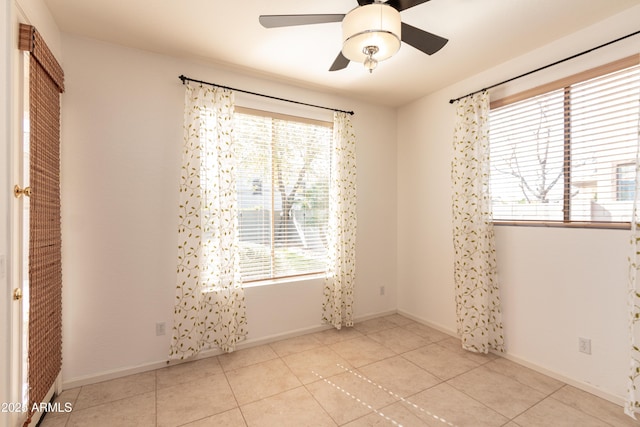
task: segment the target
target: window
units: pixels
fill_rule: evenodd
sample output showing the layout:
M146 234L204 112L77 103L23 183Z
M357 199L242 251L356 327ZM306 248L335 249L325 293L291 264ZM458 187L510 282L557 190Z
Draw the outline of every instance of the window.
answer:
M621 201L633 201L635 197L635 172L636 168L634 163L630 163L617 166L616 171L616 200Z
M490 178L494 221L536 221L568 223L609 223L630 221L634 195L635 163L640 117L640 67L635 59L635 65L601 75L583 78L525 99L492 109L490 113Z
M243 281L247 282L325 272L327 259L326 238L328 218L329 184L332 135L332 123L323 122L241 108L236 108L234 134L238 149L238 169L237 180L239 215L240 251L240 265Z

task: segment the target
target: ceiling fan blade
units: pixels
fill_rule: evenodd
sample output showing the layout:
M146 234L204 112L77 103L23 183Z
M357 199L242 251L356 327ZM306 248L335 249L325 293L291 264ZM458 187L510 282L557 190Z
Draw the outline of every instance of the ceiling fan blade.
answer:
M402 41L427 54L432 55L441 49L449 41L447 39L414 27L403 22L401 28L401 37Z
M408 9L426 2L430 0L390 0L386 3L396 9L396 10L401 11Z
M336 22L341 22L345 15L343 14L302 14L298 15L259 15L259 21L263 27L270 28L294 26Z
M347 67L350 61L341 53L340 51L336 58L329 70L330 71L336 71L341 70Z
M374 0L358 0L359 7L360 6L362 6L374 3Z

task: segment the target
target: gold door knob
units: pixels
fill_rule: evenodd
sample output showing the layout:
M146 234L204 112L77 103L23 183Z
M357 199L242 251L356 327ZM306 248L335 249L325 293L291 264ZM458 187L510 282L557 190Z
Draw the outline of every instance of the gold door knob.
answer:
M13 300L18 301L22 299L23 295L23 293L21 289L19 288L15 288L13 292Z
M24 196L31 197L31 188L29 187L22 188L18 185L14 185L14 196L15 198L19 198L24 195Z

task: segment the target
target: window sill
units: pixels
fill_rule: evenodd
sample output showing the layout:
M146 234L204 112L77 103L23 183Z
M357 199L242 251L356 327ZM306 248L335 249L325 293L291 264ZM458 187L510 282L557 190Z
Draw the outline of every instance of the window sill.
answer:
M272 285L287 284L297 282L308 282L312 281L321 280L325 278L325 273L315 273L317 274L312 274L300 276L296 276L274 279L270 279L264 280L254 281L243 283L243 287L246 288L268 286Z
M627 222L613 222L609 223L599 222L576 222L548 221L517 221L495 220L493 222L494 226L513 226L536 227L567 228L605 229L631 230L631 224Z

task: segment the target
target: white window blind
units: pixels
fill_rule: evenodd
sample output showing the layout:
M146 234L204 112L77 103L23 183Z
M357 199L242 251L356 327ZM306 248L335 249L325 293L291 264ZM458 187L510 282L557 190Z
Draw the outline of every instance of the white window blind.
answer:
M239 155L237 177L239 214L241 274L244 282L311 274L325 271L327 255L326 242L332 133L332 123L322 122L261 112L247 109L237 109L235 116L234 133Z
M491 161L490 178L494 221L544 221L606 223L630 221L634 194L635 164L640 118L640 65L571 84L565 87L492 110L490 114L490 155Z

